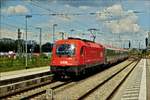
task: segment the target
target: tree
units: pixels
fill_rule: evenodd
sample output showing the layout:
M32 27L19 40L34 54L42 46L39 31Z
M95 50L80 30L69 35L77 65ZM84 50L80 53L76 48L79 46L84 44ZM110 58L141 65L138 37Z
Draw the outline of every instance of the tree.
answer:
M42 45L42 51L45 52L51 52L53 47L53 44L52 44L48 42Z
M8 38L2 38L4 39L0 39L0 52L16 51L15 52L17 51L17 43L15 42L16 41Z

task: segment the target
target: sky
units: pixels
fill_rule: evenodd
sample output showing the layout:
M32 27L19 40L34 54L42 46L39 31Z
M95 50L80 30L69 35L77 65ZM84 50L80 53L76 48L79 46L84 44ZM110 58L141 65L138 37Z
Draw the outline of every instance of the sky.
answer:
M56 33L54 39L57 40L61 39L60 31L65 33L65 38L70 37L68 36L83 38L91 40L93 39L92 34L96 35L96 42L101 43L107 45L112 45L118 47L128 47L128 43L130 40L132 44L131 46L135 48L145 48L145 39L148 35L147 34L150 30L150 0L0 0L0 5L1 3L0 10L0 27L1 29L0 38L8 38L17 39L17 31L19 27L22 33L21 38L25 40L26 26L26 19L27 21L27 28L28 40L34 40L39 43L40 30L36 28L39 27L42 29L42 44L49 42L53 42L53 31ZM31 15L31 18L26 18L27 15ZM54 24L57 24L57 26L53 27ZM92 32L88 30L94 29Z

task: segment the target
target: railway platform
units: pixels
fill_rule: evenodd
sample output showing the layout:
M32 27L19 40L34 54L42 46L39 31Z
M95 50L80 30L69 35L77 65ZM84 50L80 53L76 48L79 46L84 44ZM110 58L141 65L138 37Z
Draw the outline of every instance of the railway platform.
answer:
M42 67L27 69L19 70L15 71L3 72L0 73L0 81L12 79L16 78L23 77L31 75L38 74L46 72L50 71L49 70L49 66L44 66L46 67Z
M150 59L141 59L137 66L136 66L132 72L122 85L116 92L112 98L112 100L150 100Z
M32 88L32 87L44 84L50 83L52 79L52 74L49 73L49 66L44 66L46 67L43 67L27 69L20 70L7 72L0 73L1 77L0 75L0 99L3 98L7 97L8 96L24 90Z
M146 82L147 92L146 90L147 94L147 100L150 100L150 59L147 59L147 63L145 64L147 64L146 69L146 78L147 76L146 80L147 78Z

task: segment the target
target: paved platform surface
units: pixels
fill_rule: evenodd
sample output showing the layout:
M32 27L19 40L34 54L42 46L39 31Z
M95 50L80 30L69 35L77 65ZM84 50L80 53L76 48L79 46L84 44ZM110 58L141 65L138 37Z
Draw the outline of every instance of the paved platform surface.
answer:
M150 73L149 74L150 70L150 59L141 59L140 61L134 69L126 80L122 85L117 91L113 98L111 99L114 100L150 100L150 75L149 77Z
M15 71L5 72L0 73L0 80L4 80L14 78L21 77L29 75L41 73L49 71L50 67L49 69L49 66L44 66L46 67L42 67L27 69L19 70Z
M147 63L145 64L147 64L146 68L146 72L147 82L146 80L147 84L146 82L147 86L146 84L147 88L147 100L150 100L150 59L147 59Z

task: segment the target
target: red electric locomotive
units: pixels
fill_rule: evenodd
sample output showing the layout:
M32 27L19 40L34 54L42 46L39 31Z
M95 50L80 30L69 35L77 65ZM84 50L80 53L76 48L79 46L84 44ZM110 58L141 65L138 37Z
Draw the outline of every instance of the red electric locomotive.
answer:
M76 38L67 38L69 39L60 40L56 41L56 42L53 47L51 64L50 65L51 72L53 73L57 76L77 76L84 73L87 68L92 68L95 66L103 64L112 63L114 60L115 57L115 62L122 58L122 59L126 58L124 57L119 56L120 49L114 52L114 50L109 48L110 49L106 49L103 45L95 43L95 42L87 40ZM108 58L108 54L112 54L109 56ZM123 56L123 53L122 54Z

